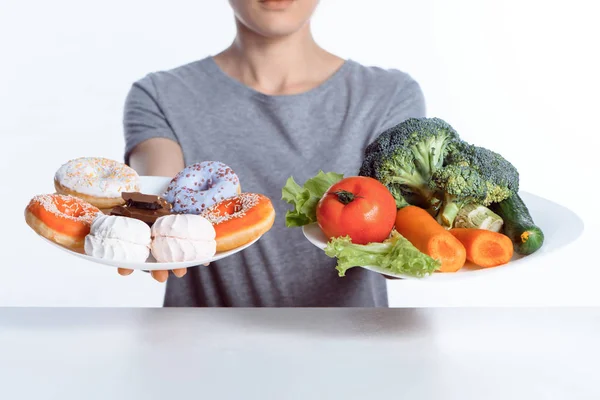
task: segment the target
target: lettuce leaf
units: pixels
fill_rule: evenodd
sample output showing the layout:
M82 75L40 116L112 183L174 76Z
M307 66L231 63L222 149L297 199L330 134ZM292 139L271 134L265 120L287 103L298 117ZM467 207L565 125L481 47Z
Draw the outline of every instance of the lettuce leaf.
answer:
M282 199L288 203L293 205L293 209L286 212L286 227L299 227L316 222L316 210L318 202L331 186L343 179L343 175L332 172L326 173L320 171L316 176L306 181L304 186L300 186L291 176L286 183L282 190Z
M331 239L325 249L325 253L332 258L337 258L338 262L336 268L340 277L344 277L347 270L354 267L369 266L375 266L386 269L392 273L421 278L430 275L441 266L440 262L421 252L409 241L393 229L389 238L382 243L372 243L365 245L352 244L349 236Z

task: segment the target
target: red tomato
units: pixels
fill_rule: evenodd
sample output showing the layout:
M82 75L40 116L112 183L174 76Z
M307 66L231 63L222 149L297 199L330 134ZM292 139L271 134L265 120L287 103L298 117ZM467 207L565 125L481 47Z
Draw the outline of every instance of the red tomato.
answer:
M356 176L346 178L331 187L327 193L321 198L317 206L316 216L318 224L328 239L349 235L354 244L367 244L373 242L381 242L389 237L394 225L397 211L395 200L387 188L377 180L369 177Z

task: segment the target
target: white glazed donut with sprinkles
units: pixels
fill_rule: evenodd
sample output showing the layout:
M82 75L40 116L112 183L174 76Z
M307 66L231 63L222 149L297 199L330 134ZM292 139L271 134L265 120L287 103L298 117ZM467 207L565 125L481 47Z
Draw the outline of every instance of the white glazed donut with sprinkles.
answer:
M177 174L169 184L163 196L173 206L172 210L174 213L191 214L200 214L207 208L223 200L241 193L241 188L239 178L231 168L222 162L214 161L205 161L197 163L191 164Z
M107 209L124 203L121 192L140 192L140 177L134 169L120 162L100 157L82 157L71 160L64 164L56 171L54 181L56 191L60 194L71 195L80 198L101 209Z

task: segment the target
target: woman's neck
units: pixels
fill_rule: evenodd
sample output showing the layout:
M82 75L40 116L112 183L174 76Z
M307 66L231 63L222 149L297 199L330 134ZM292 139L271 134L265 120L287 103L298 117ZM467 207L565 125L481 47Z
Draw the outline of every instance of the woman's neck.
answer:
M312 36L309 25L304 26L300 31L288 36L274 39L261 36L249 30L238 22L238 34L232 45L224 51L214 57L215 61L224 72L233 78L254 89L265 94L276 95L294 94L307 91L321 84L326 80L343 64L344 60L326 51L316 44Z

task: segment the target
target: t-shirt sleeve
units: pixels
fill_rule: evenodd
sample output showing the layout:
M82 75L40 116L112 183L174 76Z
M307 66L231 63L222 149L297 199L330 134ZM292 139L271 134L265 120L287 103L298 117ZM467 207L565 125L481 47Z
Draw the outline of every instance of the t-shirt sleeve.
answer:
M404 121L409 118L421 118L426 117L426 104L423 92L419 83L407 75L403 74L401 83L397 85L393 93L388 110L380 125L378 135L386 130Z
M142 142L154 138L165 138L170 139L179 143L175 134L160 106L157 97L157 92L150 75L133 84L126 98L123 116L123 123L125 144L124 161L128 165L131 153L136 146Z

